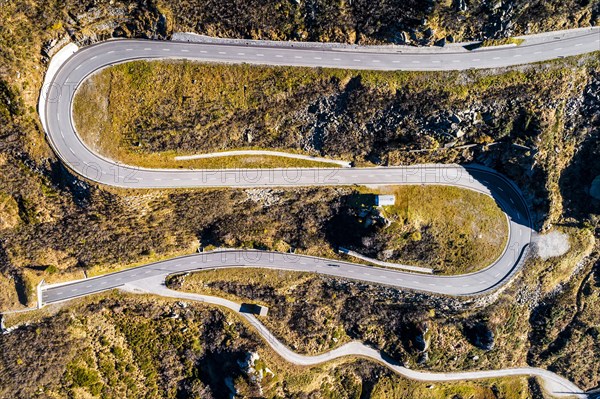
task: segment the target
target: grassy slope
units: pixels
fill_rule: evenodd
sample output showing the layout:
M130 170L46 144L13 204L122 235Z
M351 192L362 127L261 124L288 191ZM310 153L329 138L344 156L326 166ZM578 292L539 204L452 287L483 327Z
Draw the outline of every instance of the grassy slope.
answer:
M32 326L22 328L0 338L1 351L0 395L10 395L11 399L29 398L40 392L49 397L156 398L192 397L221 398L228 394L223 380L230 377L240 395L258 397L303 397L301 393L310 393L312 398L337 398L356 397L366 390L373 391L369 397L376 399L443 398L454 395L478 399L494 397L494 393L508 399L523 399L531 396L530 385L525 377L453 383L423 383L403 379L374 363L362 360L343 359L312 367L299 367L286 363L276 355L238 318L231 312L188 302L188 308L182 308L174 301L151 297L135 297L118 294L104 294L97 298L81 300L71 305L55 309ZM250 351L257 352L261 358L254 366L260 370L270 369L273 373L256 384L236 364ZM175 312L179 318L169 318Z
M311 246L311 237L289 230L296 223L305 231L314 232L315 214L328 214L322 202L306 204L306 200L320 193L300 192L308 212L292 208L281 216L267 211L268 219L284 217L283 234L275 236L267 224L250 227L237 218L247 206L237 193L210 192L154 193L125 192L86 186L58 167L40 128L35 108L45 66L39 54L44 42L65 36L67 28L74 30L75 39L94 40L116 36L142 36L157 33L158 12L135 2L100 1L90 10L88 2L74 1L56 2L52 0L3 2L0 13L5 28L0 31L0 188L17 202L21 221L16 228L0 231L1 307L14 309L19 303L15 290L15 281L22 276L34 281L44 275L36 268L54 264L67 268L60 274L81 277L81 269L96 265L102 268L139 262L153 255L166 256L195 241L198 226L231 226L231 233L224 228L216 233L220 236L231 234L241 240L264 233L266 243L274 237L294 238ZM499 121L498 126L516 126L507 136L510 140L542 139L542 155L536 158L532 180L543 186L547 185L553 206L548 219L553 223L564 222L561 193L564 188L560 181L562 167L571 167L572 157L585 135L570 110L554 120L552 116L579 97L589 70L578 68L575 60L559 74L531 75L522 92L499 83L489 99L501 106L506 98L526 99L526 93L535 93L541 99L530 110L533 131L524 124ZM570 377L588 387L597 386L598 378L589 361L598 345L593 333L597 327L594 306L584 307L589 298L594 298L596 287L582 289L582 302L576 307L573 295L545 297L553 286L541 292L548 310L542 315L540 337L557 338L568 346L554 345L541 358L552 355L558 370L573 366ZM20 364L14 353L35 355L35 363L25 361L26 369L1 374L9 383L0 385L17 389L15 375L37 382L33 375L46 369L39 366L37 348L53 348L45 353L56 356L61 347L61 340L50 346L45 328L41 325L27 330L27 341L22 334L3 342L2 348L17 348L12 354L3 370ZM543 11L533 30L577 25L580 8L569 2L539 1L522 14L523 27L535 8L554 8L554 18L545 18ZM206 27L214 27L216 33L225 34L216 20L198 19L195 12L212 12L210 7L180 8L185 2L176 2L179 11L171 13L165 6L161 11L166 13L170 27L207 33ZM493 164L529 188L529 158L501 147ZM528 311L521 305L540 275L555 274L556 262L541 262L527 273L532 280L514 283L525 288L518 304L511 308L511 319L526 323ZM566 221L577 226L586 218L593 224L594 203L586 200L583 174L576 173L570 182L577 182L578 201L586 204L583 208L566 201L564 211L570 218ZM457 151L421 156L393 154L394 162L457 161ZM240 37L252 34L245 23L232 19L227 32ZM429 103L439 106L445 96L422 96L424 103L405 99L421 110ZM583 336L587 347L561 335L565 325L577 337ZM479 25L462 24L461 18L450 17L447 21L458 25L455 33L467 25L479 30ZM534 203L543 203L547 193L534 191ZM227 3L217 2L238 16L246 16ZM265 214L264 210L251 209L252 219ZM492 397L491 388L486 388L479 396ZM59 372L48 374L55 383L60 376ZM6 250L17 253L17 258L5 254ZM290 212L299 215L298 219L288 218ZM543 350L547 341L538 338ZM203 219L200 214L219 215ZM573 319L579 305L583 311ZM513 103L509 110L520 112ZM56 335L65 331L60 324ZM266 5L270 16L274 9ZM465 80L461 75L451 79ZM415 138L416 147L423 145ZM549 108L540 107L548 102Z
M132 193L123 196L91 190L83 192L85 201L110 201L110 214L105 216L106 208L96 205L88 205L88 215L72 209L65 225L48 207L22 200L23 216L29 223L23 223L20 229L3 231L7 260L15 267L26 271L30 287L35 286L43 277L49 283L82 277L84 269L91 276L196 251L199 239L205 245L267 249L286 251L292 246L300 253L329 257L338 257L333 248L334 242L328 234L341 205L354 192L348 188L321 188L317 189L275 190L259 190L257 199L251 190L197 190ZM448 224L439 222L438 218L419 218L434 239L423 240L419 248L407 248L396 256L397 261L411 261L418 258L418 250L426 249L432 262L439 262L438 271L448 273L462 272L486 265L502 251L502 243L493 246L493 237L484 252L475 249L474 242L481 241L477 236L479 230L490 232L490 238L506 228L503 217L491 199L484 197L477 207L461 206L463 216ZM433 187L424 189L422 194L430 197L443 193L435 199L441 211L452 202L468 203L468 199L477 194L461 190L440 190ZM398 229L415 230L419 224L417 220L408 220ZM427 212L423 204L415 203L414 209L419 215ZM15 298L4 305L8 309L19 307ZM59 241L54 239L57 224L61 224ZM460 252L452 248L452 242L461 243ZM374 233L385 241L386 230ZM26 199L40 194L32 190ZM399 193L409 192L410 188L400 188ZM478 220L482 223L470 224L468 220ZM359 228L358 234L368 234ZM7 289L12 282L6 281ZM60 199L55 193L54 200ZM463 256L470 261L464 262Z
M330 41L368 43L398 41L401 31L414 31L414 42L425 44L450 34L457 40L468 40L497 36L495 23L499 20L504 23L511 22L513 34L531 33L587 25L598 17L598 1L583 2L572 0L517 0L510 3L512 11L506 12L507 5L488 1L469 2L466 11L458 11L456 2L448 0L434 2L382 0L371 1L333 2L326 0L316 0L309 3L299 3L280 0L250 4L241 0L187 0L171 4L161 0L162 8L170 17L172 29L182 31L196 30L202 33L216 36L264 39ZM426 32L431 28L431 36Z
M496 203L489 196L467 190L443 186L400 186L383 189L382 193L395 194L397 203L393 206L384 208L384 216L393 222L382 234L382 239L387 242L386 250L405 250L399 261L433 268L437 271L446 274L457 274L472 272L488 266L500 256L506 244L508 229L505 217ZM411 243L426 242L425 246L417 249L410 248ZM435 248L435 260L426 255L432 252L427 247ZM428 239L432 239L432 243L427 243Z
M407 150L439 148L449 143L460 144L483 143L510 138L512 142L530 145L538 129L544 131L554 129L546 119L552 118L556 109L544 99L569 97L586 83L588 70L594 68L593 61L584 61L577 67L571 59L524 70L514 70L496 74L484 71L436 73L400 72L379 72L240 65L199 64L186 62L133 62L113 67L99 73L83 85L75 103L75 118L84 139L100 152L132 163L177 166L190 165L171 160L175 153L190 154L251 147L275 149L341 158L361 163L399 164L411 157ZM476 109L478 122L461 124L465 136L455 139L429 130L444 113L468 108ZM517 109L508 105L510 96L521 98ZM466 155L450 151L446 156L458 161ZM511 131L521 129L514 124L525 124L523 132Z
M292 69L278 71L274 77L269 69L259 69L245 65L232 68L188 63L153 63L140 61L112 67L97 74L83 84L74 102L74 119L79 132L87 143L100 153L111 158L130 164L147 167L183 168L290 167L313 167L336 166L332 164L276 157L234 157L180 161L173 159L178 155L190 155L229 149L279 149L269 147L263 138L257 138L261 145L255 147L247 138L243 114L260 109L265 110L264 100L268 98L281 97L308 85L319 78L316 71L299 75ZM263 115L267 135L273 140L282 135L287 137L290 133L269 125L270 115ZM298 153L306 153L297 148L285 149ZM214 137L216 131L222 132L219 137ZM226 121L230 121L235 126L230 126ZM155 87L164 88L158 92ZM246 86L251 92L246 93Z
M417 294L411 295L376 286L337 282L333 279L309 274L255 269L235 269L194 273L182 279L176 277L169 283L174 287L187 291L223 296L239 302L257 302L270 307L269 314L263 321L276 335L293 348L306 353L323 352L353 339L365 340L407 364L413 365L421 360L422 353L414 347L414 333L425 325L429 328L424 338L429 341L428 360L415 367L439 371L512 367L530 365L546 367L551 364L554 370L588 388L598 384L600 373L595 363L569 356L569 350L584 353L594 341L593 334L598 325L589 318L597 309L598 271L590 272L598 257L593 252L593 239L590 233L568 228L567 233L571 235L571 250L564 256L546 261L531 259L516 279L495 301L474 306L470 304L465 307L454 301L445 302ZM494 334L495 344L492 350L478 349L465 333L465 326L474 321L481 322ZM573 296L584 295L586 305L580 300L578 313ZM558 296L550 295L550 304L539 300L553 292L562 292ZM569 335L561 331L568 325Z

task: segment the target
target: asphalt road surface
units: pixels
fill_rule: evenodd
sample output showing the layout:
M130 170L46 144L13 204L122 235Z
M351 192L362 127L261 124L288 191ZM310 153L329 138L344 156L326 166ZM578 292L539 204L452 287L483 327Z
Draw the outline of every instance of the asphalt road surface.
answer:
M456 276L425 275L306 256L260 251L227 250L180 257L98 277L66 283L42 286L42 300L44 304L63 301L101 291L130 285L139 287L150 281L163 280L168 274L187 271L233 267L261 267L277 269L307 271L428 292L458 296L483 294L492 291L506 282L519 268L526 254L531 237L531 223L527 205L519 189L502 175L480 166L428 165L401 167L315 169L227 170L183 170L145 169L124 165L96 154L81 141L72 124L72 101L77 87L91 74L107 66L139 59L186 59L195 61L382 70L457 70L504 67L587 53L600 50L600 30L594 29L560 40L552 40L535 44L472 52L409 53L405 52L347 50L297 47L291 45L263 46L224 44L210 44L133 40L108 41L79 50L59 68L42 100L41 119L52 147L64 163L76 173L101 184L130 188L241 187L425 184L444 184L475 190L492 196L505 212L509 225L508 243L502 256L486 269L475 273ZM578 388L554 374L543 370L525 368L511 371L503 370L476 373L438 374L430 380L446 380L528 374L539 375L558 390L574 392ZM382 356L365 346L358 348L343 347L336 356L355 354L377 358ZM414 379L428 379L424 374L405 369L398 371ZM312 361L294 359L299 363Z
M446 184L478 191L492 196L506 213L509 226L508 243L502 256L486 269L472 274L456 276L431 276L322 259L265 252L237 251L216 252L174 259L59 287L47 286L43 288L43 302L50 303L120 286L125 283L168 270L174 272L206 268L241 266L265 267L315 272L423 291L451 295L475 295L489 292L507 281L523 262L531 237L531 224L527 206L518 188L500 174L480 166L424 165L405 167L206 170L146 169L124 165L96 154L81 141L73 126L71 117L72 99L77 88L86 77L104 67L137 59L183 58L199 61L246 62L282 65L323 66L380 69L450 69L457 64L462 67L494 67L534 61L597 50L600 30L564 39L530 46L513 47L474 53L408 54L342 51L321 49L189 43L138 40L113 40L81 49L64 62L55 75L45 101L44 125L53 148L68 167L77 173L99 183L129 188L204 187L277 187L355 185ZM360 53L361 64L355 61ZM484 57L480 62L473 57ZM433 61L442 59L439 65Z
M527 206L518 188L498 173L480 166L424 165L405 167L271 169L202 170L182 170L146 169L124 165L96 154L82 142L74 128L71 117L73 96L77 88L86 77L104 67L137 59L185 58L198 61L247 62L283 65L322 66L379 69L449 69L458 64L462 67L487 67L509 65L519 62L531 62L563 55L571 55L596 50L600 30L559 41L473 53L409 54L344 51L276 46L272 47L135 40L118 40L105 42L81 49L64 62L54 76L44 105L43 122L54 150L71 170L101 184L132 188L319 186L348 185L442 184L472 189L492 196L506 213L510 228L506 249L499 259L483 271L461 276L430 276L333 261L294 256L292 262L289 255L262 253L259 260L255 260L256 252L232 251L179 258L144 266L142 271L135 269L70 284L68 288L45 287L43 301L49 303L116 287L140 277L164 270L175 272L205 268L237 266L256 266L318 272L423 291L452 295L474 295L489 292L508 280L522 262L531 238L531 224ZM439 66L432 62L438 58L442 60ZM361 66L356 60L360 52ZM485 57L477 62L475 57ZM414 60L421 60L417 67Z
M431 276L371 267L348 263L294 256L291 262L288 255L264 253L255 261L256 252L234 251L183 257L80 282L70 283L69 288L44 287L44 302L49 303L119 286L147 274L166 269L175 272L194 269L236 266L257 266L319 272L331 275L393 285L398 287L451 295L471 295L485 293L506 282L522 262L531 238L531 224L527 206L518 188L498 173L478 166L461 167L453 165L421 165L408 167L275 169L185 170L145 169L124 165L96 154L81 141L72 123L72 100L78 86L91 74L105 67L137 59L160 59L169 58L236 63L244 62L277 65L318 66L375 69L456 69L497 67L538 61L599 50L600 30L594 29L567 38L532 45L473 52L420 54L300 48L282 45L269 47L226 44L208 44L139 40L117 40L104 42L81 49L64 62L54 76L44 100L44 111L41 116L51 145L62 160L74 172L99 183L128 188L327 186L340 185L444 184L467 188L491 195L506 213L509 223L509 239L503 255L484 271L458 276Z

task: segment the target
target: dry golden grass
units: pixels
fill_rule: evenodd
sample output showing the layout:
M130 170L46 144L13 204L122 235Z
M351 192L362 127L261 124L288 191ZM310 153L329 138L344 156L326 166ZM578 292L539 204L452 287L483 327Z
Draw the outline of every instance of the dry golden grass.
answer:
M246 95L241 82L250 84L265 78L270 72L268 68L258 69L247 65L235 66L230 70L221 66L206 64L194 64L186 62L145 62L141 61L115 66L94 75L83 83L79 89L74 102L74 119L79 133L89 146L102 155L131 165L156 168L182 168L201 169L222 168L335 167L337 164L275 156L251 155L184 160L175 160L178 155L194 155L198 153L181 150L169 150L154 152L140 150L134 142L142 129L158 129L162 121L161 108L173 106L172 101L177 102L176 106L182 106L185 101L196 101L194 112L209 114L206 126L195 126L198 133L214 124L209 120L232 118L235 113L257 107L262 97L281 95L282 90L289 91L306 84L317 77L314 73L309 76L294 73L293 69L282 69L281 83L275 83L269 92L260 91L260 95ZM181 112L170 113L168 117L174 125L188 126L192 115L183 107ZM163 133L176 139L181 132L166 129ZM269 149L248 145L234 149L255 150ZM133 125L134 120L146 117L144 127ZM297 150L286 150L292 153L303 153ZM174 96L174 99L166 99L162 96ZM197 84L196 79L202 79L202 84ZM153 90L158 86L166 90ZM231 134L239 134L232 130Z
M383 189L382 193L396 195L396 202L394 206L384 207L383 214L393 223L382 232L388 239L390 249L401 247L408 241L417 241L422 240L426 232L432 235L436 244L434 250L436 254L434 264L417 261L418 266L431 267L444 274L458 274L476 271L490 265L503 253L508 237L508 223L502 211L492 198L486 195L472 191L449 186L397 186Z
M47 308L12 318L11 322L43 324L44 332L38 327L10 333L19 334L29 343L36 334L51 333L70 341L76 352L60 351L50 346L42 356L52 358L53 362L47 370L45 388L47 394L56 396L65 391L89 398L92 391L104 391L107 398L122 397L127 391L144 392L149 399L159 397L164 386L159 380L161 372L156 364L169 364L171 375L190 369L185 356L173 357L168 353L201 354L209 344L198 339L211 331L215 336L226 337L229 350L247 350L254 345L261 359L254 365L258 369L270 369L274 375L260 382L265 396L270 397L282 394L281 385L285 384L287 395L314 392L323 397L335 397L343 393L347 397L353 397L365 388L365 376L376 376L367 379L373 384L372 399L402 399L421 398L440 399L455 395L477 399L493 398L499 396L508 399L523 399L531 396L527 378L523 377L442 383L413 381L402 377L371 361L355 357L345 357L314 366L304 367L289 363L277 355L253 330L243 319L229 309L217 308L224 317L221 324L209 324L204 322L212 319L214 306L188 301L186 310L179 308L177 300L147 295L133 295L112 291ZM12 347L6 349L6 356L17 361L10 365L12 371L33 367L31 356L11 352L25 349ZM170 308L185 313L185 318L172 319L160 316L168 314ZM77 379L75 384L68 384L76 371L92 378ZM20 386L19 389L32 390L37 387ZM6 390L17 389L8 384L2 388ZM237 380L238 387L244 387L243 382ZM169 358L157 360L162 354ZM66 366L52 368L53 364ZM211 367L204 362L202 367Z

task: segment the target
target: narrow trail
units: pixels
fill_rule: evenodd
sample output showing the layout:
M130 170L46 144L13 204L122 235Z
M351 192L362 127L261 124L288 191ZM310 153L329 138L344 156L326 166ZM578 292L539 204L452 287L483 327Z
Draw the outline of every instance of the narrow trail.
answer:
M142 294L154 294L160 296L200 302L227 308L235 312L245 319L258 333L277 354L290 363L303 366L310 366L319 364L343 357L352 356L368 358L384 365L395 372L404 377L420 381L433 382L443 382L517 376L533 376L539 378L544 389L549 393L557 397L588 397L579 387L563 377L544 369L530 367L526 367L479 371L451 372L442 373L413 370L402 366L377 350L358 341L353 341L330 351L318 355L310 356L299 354L291 350L277 338L252 314L242 312L241 304L222 298L173 290L166 287L164 278L159 276L139 281L123 286L122 290L131 293Z

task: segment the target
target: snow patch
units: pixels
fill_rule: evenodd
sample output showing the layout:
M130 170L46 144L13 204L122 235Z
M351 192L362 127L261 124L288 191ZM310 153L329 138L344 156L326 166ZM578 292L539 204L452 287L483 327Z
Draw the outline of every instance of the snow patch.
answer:
M552 257L557 257L565 254L570 248L569 237L567 234L555 231L543 235L535 234L532 239L537 254L541 259L546 260Z

